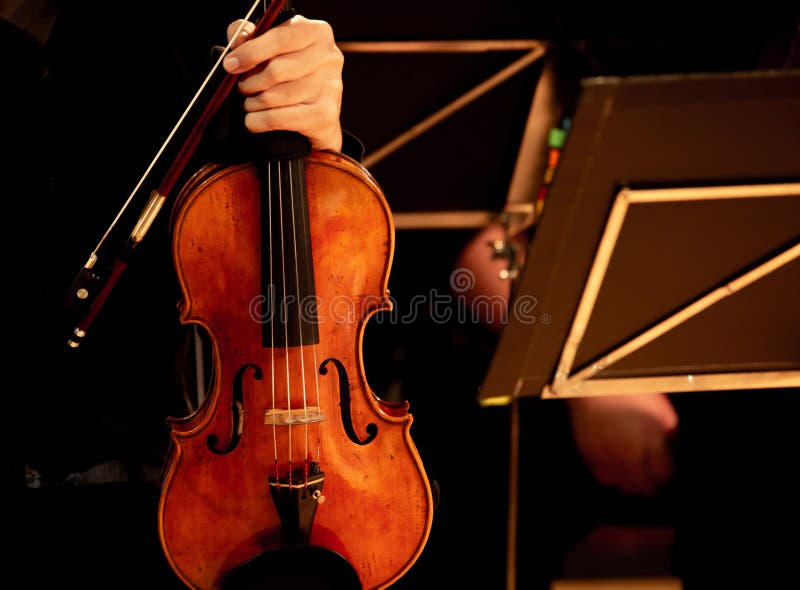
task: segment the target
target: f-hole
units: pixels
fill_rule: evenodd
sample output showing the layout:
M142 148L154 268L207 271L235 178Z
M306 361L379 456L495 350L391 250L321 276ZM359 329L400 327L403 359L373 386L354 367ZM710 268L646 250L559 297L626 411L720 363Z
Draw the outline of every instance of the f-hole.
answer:
M218 449L219 437L213 433L207 437L207 446L214 453L220 455L228 454L234 450L238 444L242 436L244 407L243 382L244 376L248 369L252 369L254 374L253 376L255 380L260 380L264 377L260 368L254 364L248 363L241 367L237 372L234 381L231 404L231 418L232 422L231 435L230 439L226 448L222 449Z
M362 440L358 438L353 425L350 407L351 403L349 381L345 366L337 359L332 357L325 360L321 363L319 371L321 375L326 375L328 371L327 364L332 363L336 368L339 382L340 402L342 425L349 439L354 443L360 445L365 445L370 443L376 438L378 431L378 426L373 423L367 424L365 428L367 437Z

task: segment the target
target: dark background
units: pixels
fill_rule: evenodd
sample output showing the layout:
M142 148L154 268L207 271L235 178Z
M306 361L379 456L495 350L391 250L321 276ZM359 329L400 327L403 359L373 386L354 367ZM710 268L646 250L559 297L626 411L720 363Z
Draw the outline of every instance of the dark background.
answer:
M367 376L377 395L408 400L414 419L411 433L440 499L428 545L413 569L396 584L397 588L470 587L501 588L505 582L509 420L508 408L480 408L475 400L495 343L495 336L470 319L440 322L424 306L413 322L372 321L367 329L364 351ZM447 0L421 6L373 1L319 1L295 2L295 8L305 16L329 21L339 41L537 39L552 41L561 56L565 83L581 76L753 69L782 66L797 28L797 8L773 9L760 3L759 10L705 14L677 6L647 6L615 12L604 6L585 12L542 3L497 3ZM211 45L224 43L225 24L245 13L245 2L221 2L199 8L196 3L143 1L133 7L87 2L73 12L78 19L91 14L99 23L80 50L93 61L80 74L93 83L106 71L119 75L119 62L127 68L101 96L88 94L77 97L65 142L80 140L80 117L108 117L108 133L130 133L136 140L125 151L102 156L128 159L131 178L105 178L104 159L92 163L96 186L130 186L154 152L141 136L159 136L187 101L177 99L174 114L165 107L150 119L153 130L129 129L136 118L120 116L114 95L136 103L136 81L153 79L152 94L168 94L176 86L197 87L191 81L153 75L169 47L181 44L191 48L187 70L203 70ZM501 208L538 71L537 65L372 168L393 211ZM525 502L531 509L523 526L529 552L524 559L525 567L545 573L557 567L561 551L596 519L670 518L662 502L627 502L623 511L616 496L594 490L572 451L562 405L545 403L525 408L524 425L530 435L523 469ZM401 131L452 101L518 55L345 55L342 125L362 140L368 154ZM409 311L414 297L449 293L448 280L458 253L475 230L398 230L389 286L399 314ZM119 332L118 318L128 316L112 303L98 323L95 339L102 343L103 330ZM69 281L98 234L73 231L85 243L67 269ZM129 284L147 285L149 268L131 264ZM105 201L109 210L95 213L109 221L120 196ZM169 44L136 32L155 29L168 36ZM105 50L107 39L124 43L124 55ZM120 374L128 375L130 359L119 354ZM134 333L138 318L134 314L126 326ZM164 20L149 27L152 14Z

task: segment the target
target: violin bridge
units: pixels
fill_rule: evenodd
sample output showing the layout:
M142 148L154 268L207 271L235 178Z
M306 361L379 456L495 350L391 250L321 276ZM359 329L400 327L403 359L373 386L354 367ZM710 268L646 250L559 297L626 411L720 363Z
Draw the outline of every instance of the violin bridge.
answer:
M265 410L264 424L277 426L301 424L306 424L324 421L326 418L321 412L319 407L315 406L309 406L304 408L288 409L269 409Z

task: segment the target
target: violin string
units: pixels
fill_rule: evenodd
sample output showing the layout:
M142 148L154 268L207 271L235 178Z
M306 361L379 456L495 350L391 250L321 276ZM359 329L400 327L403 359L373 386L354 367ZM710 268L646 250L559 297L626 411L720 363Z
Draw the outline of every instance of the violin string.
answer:
M281 277L283 277L282 286L281 318L283 319L284 333L284 350L286 374L286 392L288 413L289 419L287 423L288 451L289 477L291 482L292 452L291 394L290 381L289 348L288 321L288 317L286 285L286 265L284 245L286 232L284 226L283 199L281 167L280 161L276 161L277 173L277 186L279 210L281 266Z
M319 366L318 361L317 350L320 345L320 341L318 337L316 342L312 344L311 348L313 372L314 376L314 404L321 419L322 409L320 397L319 372L317 368ZM310 245L310 239L304 241L303 246L305 250L303 259L307 261L307 264L313 264L312 252ZM318 323L318 316L317 301L312 301L314 317L311 319ZM321 454L320 447L320 439L318 435L317 440L316 458L319 463ZM307 195L304 203L306 207L306 216L310 217L310 203ZM300 182L305 182L304 173L304 169L302 169L303 174L300 178ZM314 288L313 292L316 298L316 291ZM309 229L310 227L310 219L309 220Z
M298 225L297 227L295 189L294 185L296 169L300 164L293 166L291 158L288 162L288 191L291 209L292 229L292 243L294 258L295 283L298 287L296 292L298 311L297 316L298 330L301 383L303 406L305 439L304 444L305 481L307 482L308 464L308 440L309 434L307 398L306 393L305 356L305 348L303 340L303 306L305 297L300 291L300 275L298 258L297 237Z
M268 242L271 251L261 254L269 256L269 281L267 287L267 298L268 304L267 313L269 314L270 328L271 404L271 408L274 412L276 405L275 366L275 316L276 312L275 305L275 290L273 260L271 253L273 241L272 204L271 185L272 187L272 165L267 165L267 178L268 196L267 200L268 214L269 237ZM276 483L278 480L278 458L277 427L276 420L272 420L273 449Z
M131 192L95 247L92 255L96 256L103 244L107 239L138 192L184 121L218 69L224 58L230 50L232 44L241 34L253 13L262 0L255 0L246 15L244 16L234 34L228 42L187 106L151 161Z

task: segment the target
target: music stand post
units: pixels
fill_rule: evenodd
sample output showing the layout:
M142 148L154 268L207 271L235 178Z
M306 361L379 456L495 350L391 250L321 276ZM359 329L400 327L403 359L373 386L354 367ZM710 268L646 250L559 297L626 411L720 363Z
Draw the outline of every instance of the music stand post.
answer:
M800 70L584 79L567 141L543 211L539 219L510 306L509 318L477 398L482 405L511 405L512 455L518 452L518 401L526 396L554 400L580 396L800 387L800 188ZM516 554L516 456L512 458L509 516L509 555ZM516 557L509 558L509 590L515 588Z

